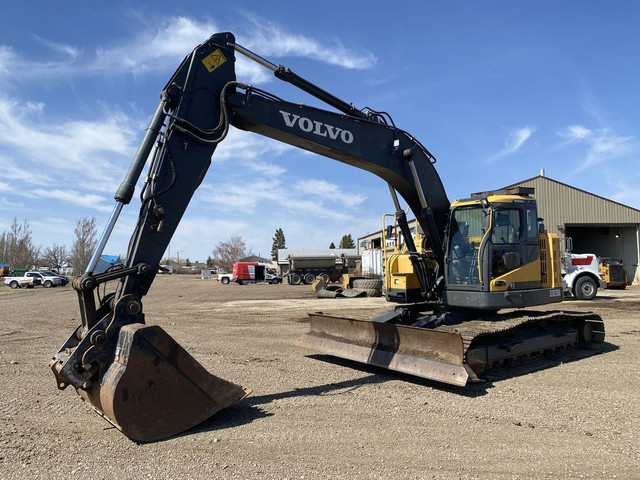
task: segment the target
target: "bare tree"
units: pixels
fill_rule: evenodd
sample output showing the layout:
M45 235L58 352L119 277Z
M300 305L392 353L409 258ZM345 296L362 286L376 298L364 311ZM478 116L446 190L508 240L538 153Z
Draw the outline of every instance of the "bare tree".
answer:
M45 248L41 258L42 263L49 265L47 266L61 265L66 262L69 256L66 246L62 245L55 244L51 247Z
M17 218L14 218L9 230L2 233L0 237L0 262L6 263L18 268L26 268L37 263L40 252L40 248L33 244L31 229L28 220L25 220L22 225L18 224Z
M9 263L8 260L8 250L7 233L3 231L1 235L0 233L0 263Z
M75 238L72 248L71 255L71 262L73 266L74 275L81 275L86 269L97 245L96 220L94 216L90 219L85 216L78 220L74 230Z
M229 240L225 242L222 241L217 244L212 253L213 257L212 260L214 265L218 266L228 272L232 271L233 264L241 258L251 255L251 253L247 251L245 242L238 234L233 234Z

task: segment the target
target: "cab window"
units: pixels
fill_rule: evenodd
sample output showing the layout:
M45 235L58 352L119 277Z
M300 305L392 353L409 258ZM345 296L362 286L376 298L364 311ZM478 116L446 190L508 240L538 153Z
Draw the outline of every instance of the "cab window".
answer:
M494 212L493 221L493 227L491 240L494 245L518 244L520 242L521 230L520 210L515 209L499 209Z
M527 207L526 211L527 223L527 240L530 242L537 242L538 238L538 220L537 211L534 205L531 207Z

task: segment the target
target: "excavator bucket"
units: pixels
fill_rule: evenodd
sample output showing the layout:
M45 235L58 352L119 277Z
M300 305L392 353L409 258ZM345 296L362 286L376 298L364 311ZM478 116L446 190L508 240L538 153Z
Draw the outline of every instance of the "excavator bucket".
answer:
M476 375L464 361L464 351L462 338L458 333L436 331L422 328L331 316L315 313L310 315L310 331L296 341L297 345L331 355L453 385L464 386L470 381L477 381Z
M178 434L202 422L220 410L237 402L250 394L252 391L212 375L189 354L160 327L134 323L121 328L115 352L115 359L108 367L100 382L96 382L86 389L76 389L81 397L92 405L94 409L131 439L144 442L155 441Z

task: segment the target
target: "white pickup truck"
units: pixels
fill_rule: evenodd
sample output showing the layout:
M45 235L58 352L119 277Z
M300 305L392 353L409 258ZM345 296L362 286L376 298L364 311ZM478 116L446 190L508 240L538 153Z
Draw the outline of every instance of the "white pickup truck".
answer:
M15 289L18 288L32 288L37 285L41 285L47 288L65 285L69 282L65 277L59 276L52 272L28 271L21 277L4 277L4 283Z

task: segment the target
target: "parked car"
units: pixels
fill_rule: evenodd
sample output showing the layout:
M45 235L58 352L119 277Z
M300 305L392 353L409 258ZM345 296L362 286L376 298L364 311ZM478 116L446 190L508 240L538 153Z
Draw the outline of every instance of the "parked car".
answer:
M69 282L69 278L66 276L50 271L43 271L39 273L42 273L44 276L49 277L59 277L61 280L61 286L66 286Z
M57 286L66 285L68 282L68 278L64 277L66 280L52 272L46 272L32 271L28 271L21 277L4 277L4 283L15 289L18 288L33 288L34 286L41 285L46 288Z

